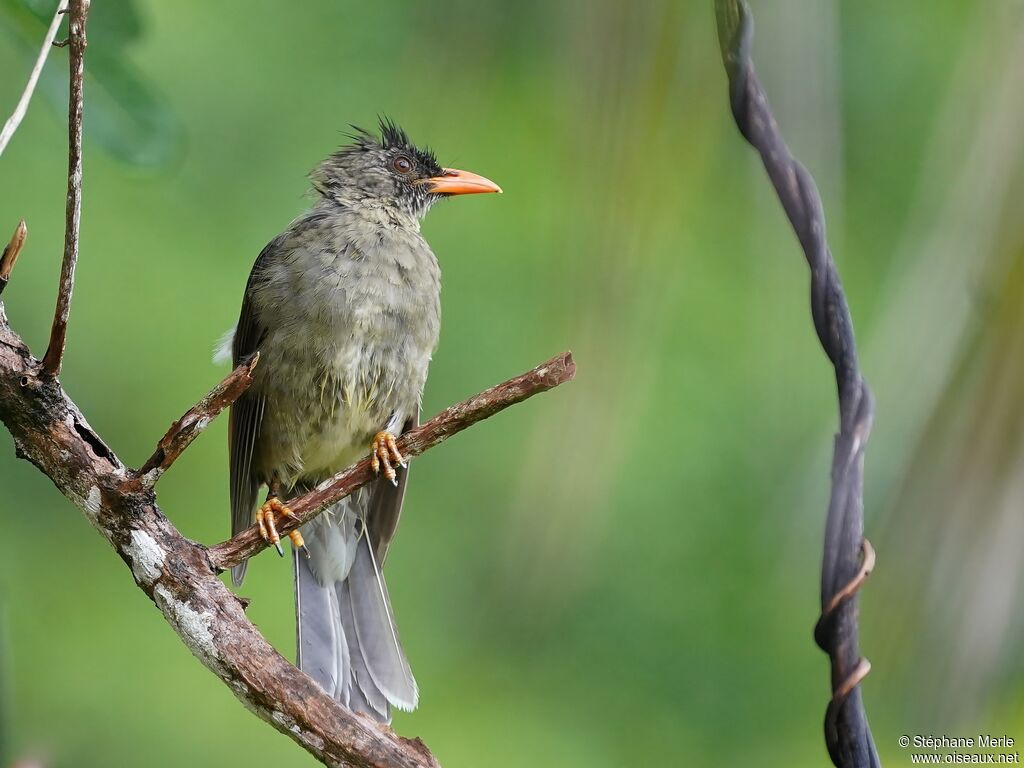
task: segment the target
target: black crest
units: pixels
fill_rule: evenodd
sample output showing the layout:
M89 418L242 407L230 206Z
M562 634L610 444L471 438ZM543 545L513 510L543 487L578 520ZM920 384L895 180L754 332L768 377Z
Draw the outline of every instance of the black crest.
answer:
M408 137L407 133L390 118L382 115L379 119L380 134L382 146L386 149L398 148L409 149L414 148Z
M344 147L339 152L353 150L368 150L379 148L386 150L399 149L411 156L416 158L421 169L432 172L427 175L434 175L440 172L441 168L433 151L428 147L420 148L414 145L405 131L390 118L386 116L379 116L379 139L370 131L355 125L349 126L356 132L348 135L356 142L348 148Z

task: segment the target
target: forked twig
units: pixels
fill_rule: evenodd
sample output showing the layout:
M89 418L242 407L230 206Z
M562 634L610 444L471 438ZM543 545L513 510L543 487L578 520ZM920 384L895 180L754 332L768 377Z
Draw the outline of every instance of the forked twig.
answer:
M142 487L151 488L162 475L195 439L226 408L236 401L252 384L252 374L260 358L258 351L241 363L207 395L175 422L159 442L154 453L135 473Z
M574 378L576 369L571 353L565 352L521 375L493 387L448 408L424 424L400 436L397 442L398 450L407 458L415 457L468 427L534 395L551 389ZM375 479L368 456L307 493L286 502L293 515L280 523L276 529L282 535L308 522L330 505ZM209 549L210 564L217 570L226 570L245 561L268 546L255 525L232 538Z
M222 568L263 547L262 540L254 546L245 536L209 550L184 538L156 504L152 491L107 448L57 382L45 374L28 349L0 315L0 418L14 437L20 455L32 461L82 511L130 567L136 581L200 661L221 679L246 707L329 766L373 766L377 768L436 768L437 762L419 739L408 740L347 710L275 651L245 615L242 603L218 578L212 561L217 557ZM566 354L450 408L408 435L403 450L414 457L455 433L515 403L570 380L575 370L570 356ZM252 362L240 367L170 429L146 467L163 468L198 432L202 422L238 394L251 370ZM300 507L305 516L370 479L366 460L308 496Z

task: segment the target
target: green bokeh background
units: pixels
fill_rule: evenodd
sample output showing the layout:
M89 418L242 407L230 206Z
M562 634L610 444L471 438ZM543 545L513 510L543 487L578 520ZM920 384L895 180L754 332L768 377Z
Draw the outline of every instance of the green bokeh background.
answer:
M444 328L425 395L426 415L571 347L580 366L577 381L487 421L418 460L387 576L403 639L423 693L419 711L394 718L398 733L421 736L446 766L825 765L820 726L829 691L827 660L811 642L835 407L833 381L809 321L806 266L756 159L732 128L710 2L596 0L381 2L93 2L87 107L82 248L62 384L125 462L141 464L169 423L224 375L210 360L215 340L233 323L255 254L304 207L305 172L342 141L348 123L370 126L387 113L447 163L497 180L506 193L438 205L423 226L444 270ZM1022 3L1013 1L760 0L755 57L791 146L818 177L879 412L868 456L866 518L880 563L862 599L862 648L876 666L863 691L883 759L905 765L900 734L997 732L1024 739L1021 525L1024 239L1020 200ZM0 518L6 532L0 567L4 756L40 758L47 766L313 765L311 757L253 716L191 656L88 523L31 465L15 460L9 435L0 433ZM0 232L26 217L31 235L4 300L9 318L38 356L45 350L62 244L66 158L64 117L40 95L0 162ZM218 420L160 483L160 505L187 536L212 544L228 534L225 420ZM254 599L248 614L286 655L294 651L289 565L266 553L254 560L242 593ZM18 0L8 0L0 22L0 113L17 101L44 25L25 26ZM66 70L66 51L54 51L47 69L58 84Z

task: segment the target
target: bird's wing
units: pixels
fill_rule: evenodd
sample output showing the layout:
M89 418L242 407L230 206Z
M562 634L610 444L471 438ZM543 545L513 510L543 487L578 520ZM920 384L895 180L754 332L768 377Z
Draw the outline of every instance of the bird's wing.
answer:
M409 468L396 467L398 487L382 481L373 483L367 509L367 526L374 548L377 563L383 568L390 544L396 531L401 513L408 480ZM402 434L419 425L420 409L418 405L415 412L404 424L402 430Z
M248 390L230 408L228 433L229 437L230 499L233 536L252 525L253 512L257 499L259 484L252 472L252 459L258 438L265 405L263 396ZM250 289L261 263L270 249L269 244L258 258L248 282L232 347L232 359L235 366L257 351L265 336L265 329L261 327L253 310L250 298ZM232 577L236 586L241 585L246 569L246 562L232 568Z

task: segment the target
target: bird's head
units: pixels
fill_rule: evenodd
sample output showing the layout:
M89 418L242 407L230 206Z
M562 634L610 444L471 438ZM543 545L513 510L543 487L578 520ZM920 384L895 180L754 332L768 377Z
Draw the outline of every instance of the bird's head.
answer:
M466 171L442 168L429 148L420 149L413 145L406 133L389 119L383 118L380 123L380 139L364 129L356 128L352 143L341 148L323 161L310 175L314 189L325 198L347 206L390 206L417 217L422 217L438 199L453 195L493 192L501 192L500 187L482 176Z

